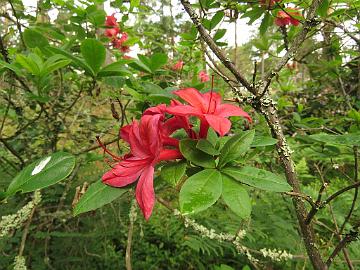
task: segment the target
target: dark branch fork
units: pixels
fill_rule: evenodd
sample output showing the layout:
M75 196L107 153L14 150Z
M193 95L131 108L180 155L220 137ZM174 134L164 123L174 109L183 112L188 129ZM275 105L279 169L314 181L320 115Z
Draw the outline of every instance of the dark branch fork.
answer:
M224 54L201 23L198 16L188 0L180 0L183 6L193 22L201 36L202 39L221 62L234 76L240 85L244 87L252 94L250 99L246 100L260 113L264 115L274 137L278 139L277 150L283 167L284 167L287 180L292 187L294 193L301 194L300 185L294 167L294 163L291 157L291 151L288 145L280 124L275 103L266 91L270 85L272 79L286 64L294 56L298 49L305 40L307 35L315 23L314 22L316 11L322 0L314 0L308 10L308 14L301 30L295 38L286 54L280 60L275 66L275 68L269 71L266 75L264 81L260 81L254 84L250 83L241 73L231 61ZM316 246L314 232L312 226L305 223L307 212L304 203L300 197L294 196L293 201L305 246L309 257L315 270L316 269L323 270L328 268L324 262L319 251ZM230 85L234 93L238 98L242 98L240 90L232 85ZM227 78L227 76L222 76L222 78Z

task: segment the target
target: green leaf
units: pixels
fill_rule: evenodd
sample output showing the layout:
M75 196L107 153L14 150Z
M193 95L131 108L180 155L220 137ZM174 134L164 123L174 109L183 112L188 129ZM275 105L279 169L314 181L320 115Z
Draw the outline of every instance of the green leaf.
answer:
M42 73L50 73L55 71L56 70L64 67L71 63L71 60L69 59L63 59L66 58L62 55L58 54L53 56L47 59L48 60L44 63L44 67Z
M253 167L245 167L241 168L237 167L226 167L221 170L221 172L233 178L234 179L243 183L263 190L277 192L282 192L291 191L292 187L286 182L284 178L271 172Z
M250 217L252 205L251 207L251 201L247 191L242 185L226 175L222 173L223 184L222 197L231 210L235 213L240 217L246 219Z
M210 30L214 29L220 22L223 18L224 16L224 12L222 11L218 11L212 18L210 22Z
M126 68L124 63L122 61L118 61L110 64L104 67L99 71L98 76L99 77L121 76L127 76L132 75L132 72L131 72Z
M215 34L213 38L214 40L215 41L216 41L222 38L226 33L226 29L218 29Z
M160 53L157 53L153 54L150 60L151 62L150 67L152 71L153 72L154 72L167 63L168 58L166 54Z
M221 150L221 152L218 166L220 168L227 164L227 163L232 161L236 159L246 152L250 147L254 137L255 131L256 130L249 130L236 135L230 138L225 144Z
M360 146L360 134L358 133L352 133L340 135L332 135L324 133L318 133L320 134L309 135L310 138L323 143L328 144L342 145L351 146Z
M16 61L29 72L34 75L39 75L40 73L40 67L31 59L21 54L18 54L16 57Z
M32 163L23 169L13 180L10 184L6 192L8 196L12 195L19 191L23 193L29 192L46 187L54 184L66 178L72 171L75 165L75 157L69 153L61 152L56 152L49 156L40 159Z
M272 17L270 13L268 12L266 12L264 18L263 17L259 30L260 28L260 35L263 36L266 32L268 28L272 23Z
M188 178L182 187L179 196L180 209L182 213L187 214L196 213L205 210L216 202L220 196L222 191L222 178L220 172L214 169L205 169L200 172L195 174Z
M165 165L161 168L161 178L170 184L175 187L184 175L186 170L186 162L182 162L184 161L180 162L170 162Z
M139 7L140 5L140 0L130 0L130 11L132 11L134 7Z
M32 48L38 47L41 48L49 45L48 40L39 32L30 28L28 28L23 32L23 36L25 44L27 47Z
M265 136L255 136L253 142L251 143L251 147L259 147L264 146L275 145L277 143L277 139L271 138L273 137Z
M131 67L139 71L145 72L148 73L152 73L152 71L147 65L142 62L138 60L135 60L134 62L127 64Z
M70 63L76 67L82 68L88 75L94 75L94 73L90 66L81 59L64 50L60 48L50 47L49 50L54 53L60 54L73 61Z
M328 12L330 4L329 0L322 0L317 10L317 14L321 16L322 17L326 17L328 14Z
M6 68L11 70L17 74L17 75L21 76L22 72L21 73L21 69L12 63L10 64L4 61L0 60L0 67L3 66L1 67L6 67Z
M220 152L216 149L214 147L209 141L204 139L201 139L197 142L196 147L196 148L210 155L214 156L219 154Z
M105 21L106 13L104 10L93 10L95 11L90 11L87 16L90 23L94 25L96 27L100 27L98 26L104 25Z
M207 136L207 140L215 147L218 141L218 136L216 132L210 127L208 130Z
M100 68L105 61L106 54L106 50L102 43L99 41L95 39L87 39L82 42L82 43L80 48L82 56L83 56L86 62L91 68L94 72L95 76L97 74L100 69Z
M214 168L215 166L215 162L214 157L203 152L196 148L197 142L196 140L186 139L180 141L179 147L181 152L186 159L199 166L201 166L207 168Z
M90 185L88 189L85 194L81 197L79 201L76 205L73 212L74 216L76 216L82 213L94 210L99 208L113 201L124 194L130 189L126 188L117 188L109 186L99 181Z
M250 19L248 23L246 24L250 25L256 20L261 17L264 11L262 8L253 6L254 7L250 10L244 13L241 17L242 18L244 18L249 17Z

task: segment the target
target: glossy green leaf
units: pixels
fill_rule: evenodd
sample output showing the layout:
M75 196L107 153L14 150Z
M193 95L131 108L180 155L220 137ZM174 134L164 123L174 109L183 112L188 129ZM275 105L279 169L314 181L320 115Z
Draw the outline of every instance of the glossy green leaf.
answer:
M170 162L165 165L161 168L161 178L170 184L175 187L181 179L185 174L186 168L186 162L180 161L182 162Z
M23 33L23 35L24 41L27 47L32 48L38 47L41 48L49 45L48 40L39 32L30 28L27 28Z
M215 166L215 161L213 157L213 156L207 154L200 150L196 148L197 142L196 140L186 139L180 141L180 143L179 147L181 152L186 159L199 166L201 166L207 168L214 168Z
M251 142L251 147L259 147L264 146L275 145L277 143L277 139L275 139L269 136L255 136L252 143Z
M160 53L156 53L151 56L151 62L150 67L153 72L154 72L167 63L168 58L166 54Z
M222 197L225 202L233 212L237 214L240 217L246 219L250 217L252 205L251 207L251 201L247 191L241 184L228 176L222 173L223 184Z
M99 208L113 201L121 196L126 193L130 189L126 188L117 188L106 185L100 181L99 181L90 185L88 189L76 205L73 212L74 216L78 215L82 213L94 210Z
M284 192L293 190L289 184L288 184L284 178L278 175L271 172L253 167L226 167L221 170L221 172L229 176L238 181L248 185L254 187L264 190L276 192Z
M230 162L236 159L246 152L250 147L254 137L255 131L256 130L249 130L235 135L228 140L223 147L222 147L218 166L221 168L229 162Z
M219 154L220 152L216 149L215 148L209 141L204 139L199 139L196 145L196 148L210 155L214 156Z
M82 43L80 47L81 53L84 58L86 62L91 68L93 70L94 74L97 74L105 60L106 54L106 50L102 43L99 41L95 39L87 39L82 42Z
M214 169L205 169L200 172L195 174L188 178L182 187L179 196L180 209L182 213L187 214L196 213L204 210L208 208L216 202L220 196L222 192L222 178L220 172Z
M40 159L32 163L23 169L13 180L10 184L7 190L7 195L9 196L14 194L20 191L24 193L32 191L46 187L54 184L66 178L72 171L75 165L75 157L69 153L63 152L56 152L49 156Z

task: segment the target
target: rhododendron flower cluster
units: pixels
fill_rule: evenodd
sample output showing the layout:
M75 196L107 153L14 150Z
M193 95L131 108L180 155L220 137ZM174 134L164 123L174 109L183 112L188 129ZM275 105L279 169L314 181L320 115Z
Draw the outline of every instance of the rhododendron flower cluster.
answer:
M278 12L275 19L275 23L276 25L281 27L292 24L292 25L297 26L298 26L300 22L294 17L301 17L301 15L299 11L297 9L293 8L288 8L286 12L281 10L281 11Z
M209 75L205 72L207 71L200 71L198 75L201 82L203 82L203 83L208 81L210 80Z
M193 88L188 88L176 91L173 93L188 103L188 105L184 104L177 100L172 100L170 105L161 104L155 107L148 108L143 114L140 121L135 120L129 125L122 127L120 131L120 137L130 145L130 152L122 157L115 156L110 152L99 142L105 151L117 162L112 169L103 175L102 180L105 184L115 187L123 187L133 183L138 180L136 188L136 199L145 219L149 219L152 213L155 202L155 194L153 185L155 166L162 161L174 160L183 158L179 148L179 139L171 137L174 132L180 129L184 130L189 138L194 139L206 138L209 127L212 127L221 137L228 133L231 127L231 123L227 118L230 116L241 116L251 121L250 117L247 113L237 106L230 104L223 104L220 95L212 91L204 94ZM190 116L194 116L200 119L200 131L196 133L193 126L190 122Z
M111 16L106 16L105 25L106 27L110 27L105 30L105 34L109 39L110 37L113 47L119 49L121 52L126 53L124 52L129 52L130 50L129 46L123 44L128 40L128 34L125 32L121 32L120 28L114 15L113 13Z

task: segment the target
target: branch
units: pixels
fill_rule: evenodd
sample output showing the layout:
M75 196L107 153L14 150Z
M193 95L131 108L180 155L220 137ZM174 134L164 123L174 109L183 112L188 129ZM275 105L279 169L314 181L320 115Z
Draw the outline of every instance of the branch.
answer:
M280 60L275 66L273 69L268 72L265 76L264 84L267 85L271 82L272 78L276 76L278 73L295 54L302 44L306 38L307 35L315 23L314 19L316 15L316 11L320 4L323 0L314 0L311 5L308 11L308 13L304 24L302 29L298 35L295 38L291 46L287 52ZM262 91L264 92L267 90L266 85Z
M10 5L14 16L16 20L16 25L19 32L21 42L24 48L26 48L26 47L23 37L21 26L20 22L15 9L11 0L8 1Z
M202 39L206 42L209 47L223 64L248 91L255 95L256 94L256 90L247 80L237 69L233 62L227 57L224 54L221 50L216 44L210 35L201 23L199 17L196 13L192 8L190 2L187 0L181 0L181 2L200 34Z
M7 149L17 158L18 158L21 164L21 169L25 164L25 163L23 159L17 151L9 144L4 139L0 137L0 142L2 142Z

